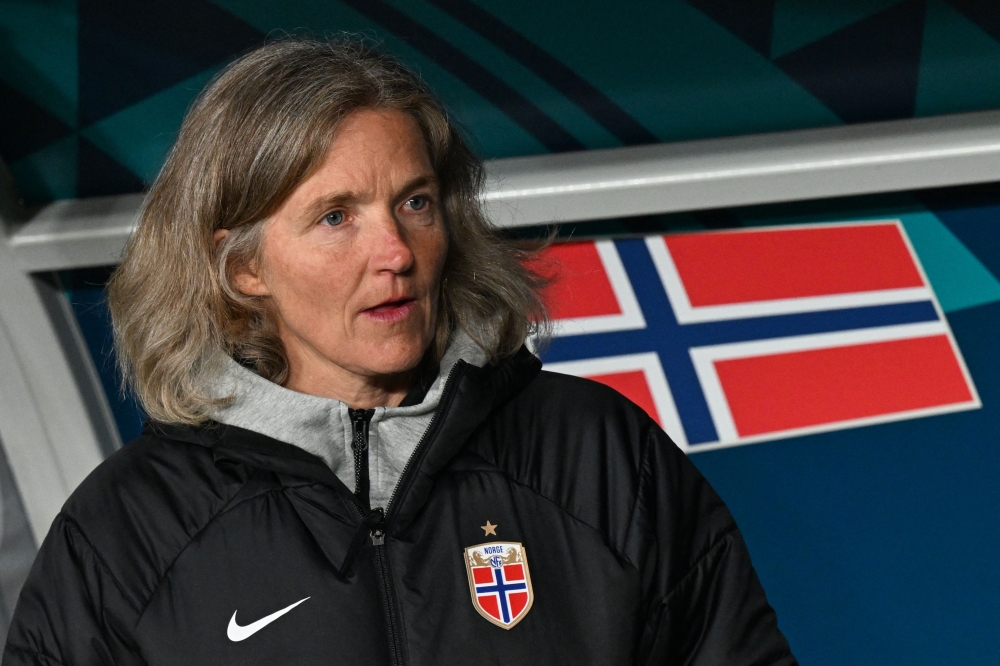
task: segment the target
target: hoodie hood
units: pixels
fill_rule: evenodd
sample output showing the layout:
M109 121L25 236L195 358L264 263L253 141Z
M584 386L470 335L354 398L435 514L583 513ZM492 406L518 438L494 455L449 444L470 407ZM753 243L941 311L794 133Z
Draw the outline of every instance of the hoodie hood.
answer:
M349 489L355 489L354 460L352 448L353 428L346 403L290 390L263 378L227 357L223 370L212 391L220 397L232 396L231 404L215 411L211 417L217 422L249 430L297 447L320 458ZM483 367L487 359L486 353L464 332L458 332L453 338L440 364L438 375L419 404L403 407L377 407L369 425L369 469L371 506L385 508L405 466L428 427L437 409L452 369L461 360L475 367Z

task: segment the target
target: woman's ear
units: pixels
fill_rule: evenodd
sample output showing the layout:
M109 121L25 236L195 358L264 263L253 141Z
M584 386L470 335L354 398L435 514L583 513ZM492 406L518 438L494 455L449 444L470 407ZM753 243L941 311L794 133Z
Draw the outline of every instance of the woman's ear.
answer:
M237 290L247 296L269 296L270 292L255 265L245 265L234 271L233 275L234 285ZM225 229L219 229L213 235L213 240L216 250L222 241L229 235L229 230Z

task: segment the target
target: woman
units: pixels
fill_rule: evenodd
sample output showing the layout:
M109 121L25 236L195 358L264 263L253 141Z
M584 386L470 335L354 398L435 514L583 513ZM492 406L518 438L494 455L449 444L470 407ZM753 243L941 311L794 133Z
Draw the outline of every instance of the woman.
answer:
M109 293L120 358L151 420L141 438L107 460L74 493L53 525L20 598L4 654L4 664L632 664L794 664L729 512L698 472L643 412L611 390L584 380L546 373L522 344L542 316L538 278L523 268L524 257L491 232L478 206L481 167L424 85L400 64L361 45L289 41L268 45L229 66L197 100L150 195Z

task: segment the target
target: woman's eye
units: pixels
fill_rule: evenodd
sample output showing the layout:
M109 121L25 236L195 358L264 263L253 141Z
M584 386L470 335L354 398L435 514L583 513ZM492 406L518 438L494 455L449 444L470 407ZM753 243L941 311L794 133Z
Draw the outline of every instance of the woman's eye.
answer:
M427 208L429 204L429 199L425 196L420 195L413 197L407 201L407 206L414 211L421 211Z
M344 213L341 211L335 211L325 215L323 219L323 223L332 226L337 226L341 224L344 220Z

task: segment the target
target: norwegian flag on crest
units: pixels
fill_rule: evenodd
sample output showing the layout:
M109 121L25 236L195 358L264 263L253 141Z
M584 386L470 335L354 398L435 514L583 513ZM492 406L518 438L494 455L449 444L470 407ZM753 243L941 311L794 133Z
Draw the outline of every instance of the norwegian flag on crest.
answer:
M514 542L491 542L465 548L465 558L473 606L483 618L504 629L511 629L523 619L531 608L534 598L524 545Z
M617 389L651 414L683 450L700 450L981 407L979 397L946 320L900 222L880 221L747 229L554 244L540 260L541 271L557 278L545 295L554 323L554 337L543 358L547 370L589 377Z

